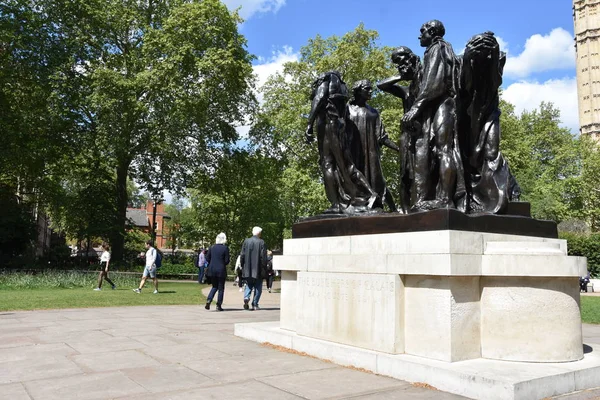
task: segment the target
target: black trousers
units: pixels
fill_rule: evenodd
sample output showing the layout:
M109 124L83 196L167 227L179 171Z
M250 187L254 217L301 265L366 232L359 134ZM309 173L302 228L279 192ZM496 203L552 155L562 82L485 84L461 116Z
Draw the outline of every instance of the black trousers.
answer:
M223 301L225 285L226 278L215 277L211 277L212 288L209 294L207 299L207 303L211 303L217 291L218 291L217 306L221 306Z

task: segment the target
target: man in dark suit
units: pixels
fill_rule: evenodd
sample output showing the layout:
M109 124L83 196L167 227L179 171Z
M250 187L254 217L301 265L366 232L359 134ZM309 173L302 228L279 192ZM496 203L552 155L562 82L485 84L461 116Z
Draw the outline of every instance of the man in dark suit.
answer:
M265 243L261 238L262 229L259 227L255 227L251 230L253 236L244 240L241 253L242 277L247 283L244 293L244 309L249 310L249 304L251 292L254 288L254 296L252 302L252 310L256 310L260 309L259 302L262 291L263 280L266 276L265 272L267 259Z

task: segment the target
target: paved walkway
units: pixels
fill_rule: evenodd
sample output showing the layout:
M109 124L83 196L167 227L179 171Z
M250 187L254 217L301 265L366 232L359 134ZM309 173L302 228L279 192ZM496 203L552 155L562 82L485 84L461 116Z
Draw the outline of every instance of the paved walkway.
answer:
M338 366L329 362L285 352L233 336L233 325L237 322L273 321L279 318L279 294L264 292L260 304L263 310L252 312L242 310L242 295L228 283L224 304L225 312L205 311L202 305L192 306L128 307L12 312L0 313L0 398L13 400L28 399L126 399L130 400L167 399L339 399L353 398L368 399L457 399L461 397L393 379ZM587 340L600 343L600 326L585 325L584 331ZM560 399L580 400L600 397L600 391L589 391L567 396Z

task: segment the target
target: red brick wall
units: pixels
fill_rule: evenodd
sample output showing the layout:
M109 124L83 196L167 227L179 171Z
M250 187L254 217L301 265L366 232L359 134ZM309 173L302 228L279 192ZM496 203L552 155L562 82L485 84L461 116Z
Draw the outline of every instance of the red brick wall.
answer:
M165 213L164 206L163 202L159 204L157 204L156 211L156 221L157 225L156 232L156 239L155 243L156 247L161 248L165 248L167 244L168 229L166 225L166 219L161 215ZM153 210L153 200L148 200L146 205L146 209L149 225L152 226Z

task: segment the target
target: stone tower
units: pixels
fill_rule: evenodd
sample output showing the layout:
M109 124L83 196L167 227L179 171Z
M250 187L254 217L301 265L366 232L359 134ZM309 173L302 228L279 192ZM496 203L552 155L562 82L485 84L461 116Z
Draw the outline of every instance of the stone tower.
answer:
M600 142L600 23L600 0L574 0L573 12L576 46L576 61L578 90L579 120L581 133L591 135Z

